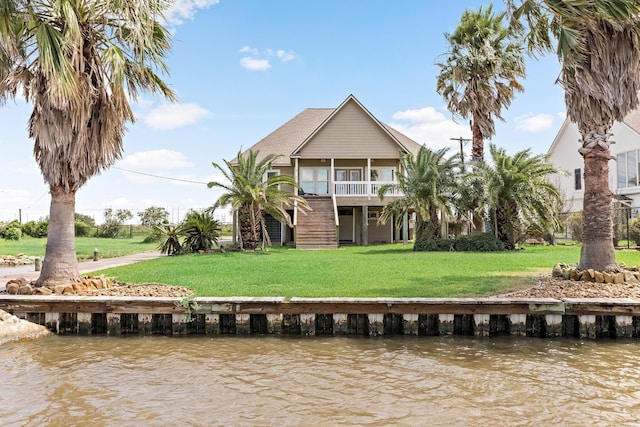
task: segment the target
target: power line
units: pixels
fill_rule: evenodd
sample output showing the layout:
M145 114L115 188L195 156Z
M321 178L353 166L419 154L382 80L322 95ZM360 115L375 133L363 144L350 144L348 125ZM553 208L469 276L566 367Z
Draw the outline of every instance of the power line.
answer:
M123 171L127 172L146 176L163 179L182 182L197 184L203 185L207 185L209 183L204 182L175 178L157 175L143 172L126 169L114 166L112 166L112 168Z

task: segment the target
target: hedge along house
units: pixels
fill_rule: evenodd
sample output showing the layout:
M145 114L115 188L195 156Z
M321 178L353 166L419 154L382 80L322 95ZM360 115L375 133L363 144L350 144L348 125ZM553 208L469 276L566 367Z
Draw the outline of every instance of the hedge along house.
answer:
M640 110L634 110L621 122L614 123L611 130L615 143L610 146L611 155L615 158L609 161L609 187L613 194L615 214L627 214L632 218L636 218L640 212ZM564 212L569 213L579 212L583 210L584 190L584 160L578 152L580 135L576 124L565 119L547 154L550 162L559 169L567 171L568 175L560 175L553 177L552 183L556 185L563 195L565 201Z
M302 189L299 193L307 200L312 210L303 213L294 208L290 213L294 225L292 229L270 217L266 217L267 229L273 245L291 245L303 249L324 249L337 248L339 244L367 245L374 243L388 243L408 240L410 235L410 222L407 215L403 220L403 226L398 229L392 221L381 226L377 220L384 205L400 195L387 193L381 202L377 193L381 185L394 182L400 167L401 155L418 152L419 144L375 118L354 96L350 95L338 108L312 108L306 109L247 150L259 151L258 160L269 154L281 155L268 173L293 175Z

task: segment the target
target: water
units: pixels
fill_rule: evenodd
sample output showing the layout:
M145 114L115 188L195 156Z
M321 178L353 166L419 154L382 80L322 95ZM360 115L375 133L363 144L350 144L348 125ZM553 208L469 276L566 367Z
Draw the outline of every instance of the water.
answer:
M356 425L360 426L427 425L637 425L640 420L640 342L628 340L554 340L502 337L486 339L459 337L330 338L230 337L201 338L141 337L132 338L55 336L39 341L10 344L0 347L0 425L128 425L243 426Z

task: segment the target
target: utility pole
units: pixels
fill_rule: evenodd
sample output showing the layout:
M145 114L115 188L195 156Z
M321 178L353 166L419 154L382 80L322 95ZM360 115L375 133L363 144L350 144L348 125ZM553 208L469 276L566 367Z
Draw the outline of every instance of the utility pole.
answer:
M465 143L471 141L471 139L467 138L460 137L458 138L450 138L450 140L452 140L459 141L460 147L461 162L464 166L464 160L463 147Z

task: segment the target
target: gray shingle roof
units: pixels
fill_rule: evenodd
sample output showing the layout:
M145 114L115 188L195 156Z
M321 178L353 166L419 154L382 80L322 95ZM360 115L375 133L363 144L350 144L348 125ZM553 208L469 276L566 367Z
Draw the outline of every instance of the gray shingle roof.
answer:
M274 166L286 166L291 164L290 157L298 147L326 121L336 110L336 108L308 108L303 111L245 151L243 156L250 150L259 151L258 161L271 154L282 155L274 164ZM421 145L405 135L385 124L380 124L403 146L401 147L412 153L417 153ZM230 163L235 163L235 159Z

